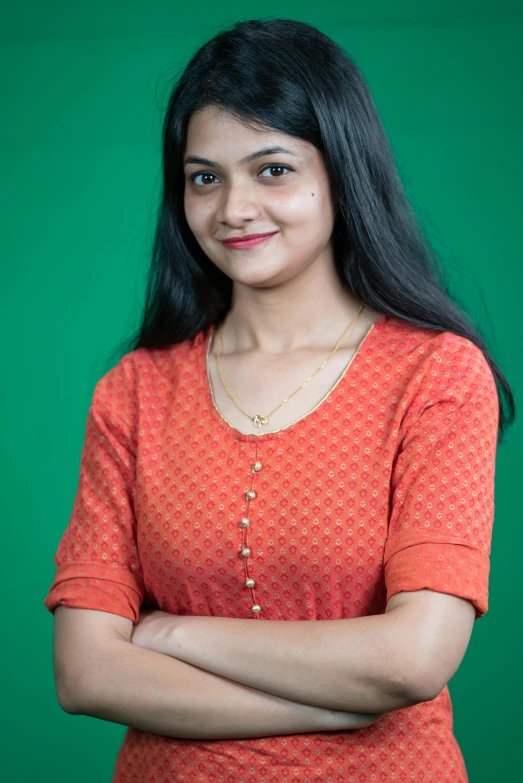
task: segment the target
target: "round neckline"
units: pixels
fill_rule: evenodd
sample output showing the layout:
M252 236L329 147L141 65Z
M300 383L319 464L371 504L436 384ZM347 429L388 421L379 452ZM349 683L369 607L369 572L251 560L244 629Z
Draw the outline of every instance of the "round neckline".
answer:
M202 372L202 383L207 404L212 416L223 428L224 432L228 432L234 439L244 441L275 439L281 438L300 423L315 416L324 403L337 387L348 375L351 366L356 357L360 357L363 352L363 347L368 348L371 336L376 334L377 330L387 319L386 314L380 314L370 326L360 342L357 348L335 383L317 404L316 406L301 417L276 431L261 433L243 433L236 429L222 414L216 406L214 394L208 368L208 357L212 336L216 328L216 324L210 324L202 335L200 342L200 352L199 361Z

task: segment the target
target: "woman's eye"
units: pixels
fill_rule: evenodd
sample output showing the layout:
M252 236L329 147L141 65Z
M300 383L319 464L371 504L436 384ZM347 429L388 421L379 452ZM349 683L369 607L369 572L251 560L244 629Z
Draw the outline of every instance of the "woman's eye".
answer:
M270 164L261 171L265 171L267 169L280 169L278 170L286 169L290 171L292 171L291 167L283 165L275 164ZM278 177L275 178L280 178L279 174ZM268 177L270 178L274 178L276 177Z
M205 186L206 182L196 182L197 177L208 178L217 178L212 172L198 172L191 175L190 180L198 185L202 185ZM270 164L261 171L272 170L284 170L293 171L293 169L289 166L277 164ZM274 179L281 178L281 173L276 176L263 177L268 179L272 178ZM214 184L213 182L208 184Z
M197 177L215 177L215 175L210 172L200 172L193 174L189 177L192 182L195 182ZM195 183L199 185L204 184L202 183Z

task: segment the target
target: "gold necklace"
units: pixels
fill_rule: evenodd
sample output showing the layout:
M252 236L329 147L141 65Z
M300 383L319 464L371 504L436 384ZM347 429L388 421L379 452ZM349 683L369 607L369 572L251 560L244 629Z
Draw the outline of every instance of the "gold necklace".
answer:
M358 311L354 317L331 353L316 371L294 392L281 403L266 417L260 414L251 417L236 401L232 395L225 381L219 365L219 358L221 347L221 335L222 323L218 330L218 339L217 346L216 363L218 371L227 393L238 409L248 416L256 427L260 427L267 424L269 418L284 404L307 384L325 365L335 353L343 340L354 324L357 320L364 306L363 302Z

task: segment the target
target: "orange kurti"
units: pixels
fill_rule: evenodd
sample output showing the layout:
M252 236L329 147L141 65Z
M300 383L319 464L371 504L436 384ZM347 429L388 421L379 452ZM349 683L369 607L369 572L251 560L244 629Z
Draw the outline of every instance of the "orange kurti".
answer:
M137 621L144 600L172 614L301 621L350 618L383 613L392 594L426 588L470 599L479 618L487 611L489 563L494 507L494 482L499 403L494 378L482 352L470 341L449 332L437 332L382 315L373 324L335 386L309 414L275 433L242 434L224 420L215 406L206 370L206 356L213 325L191 339L163 350L142 348L127 353L96 385L87 417L78 488L70 520L55 554L56 578L44 602L50 612L59 604L114 613ZM462 755L453 733L452 707L447 685L434 700L389 713L368 728L248 739L210 740L164 737L128 728L115 763L113 783L261 783L331 783L400 781L466 783L467 775Z

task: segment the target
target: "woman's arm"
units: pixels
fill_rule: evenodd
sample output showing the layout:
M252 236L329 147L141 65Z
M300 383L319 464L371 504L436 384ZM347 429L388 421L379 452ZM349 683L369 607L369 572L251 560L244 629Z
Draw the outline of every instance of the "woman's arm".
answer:
M274 735L362 728L374 722L382 715L345 713L292 702L231 681L155 651L144 649L129 642L133 621L105 612L58 607L55 613L55 666L60 705L69 713L87 715L160 735L185 738L214 739L265 737Z
M388 600L385 614L335 620L305 621L283 621L208 616L176 615L153 609L144 609L132 633L132 642L147 649L151 649L252 688L300 703L323 708L357 713L394 711L436 698L457 670L466 651L475 618L475 605L462 597L426 589L397 593Z
M354 713L382 713L405 708L433 698L438 694L428 692L429 680L417 674L424 671L425 651L419 628L427 626L414 607L397 607L392 612L392 605L386 614L338 620L304 621L258 620L215 616L177 615L150 608L141 608L138 623L134 626L131 639L134 644L172 657L217 675L260 691L299 703L326 709Z
M361 728L377 720L375 715L342 713L295 703L233 682L162 654L140 648L124 640L113 640L100 649L95 668L84 681L76 712L133 727L145 731L173 737L215 739L262 737L284 734Z

